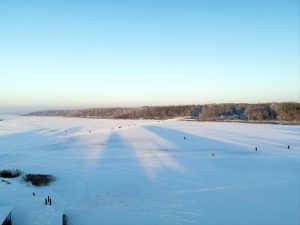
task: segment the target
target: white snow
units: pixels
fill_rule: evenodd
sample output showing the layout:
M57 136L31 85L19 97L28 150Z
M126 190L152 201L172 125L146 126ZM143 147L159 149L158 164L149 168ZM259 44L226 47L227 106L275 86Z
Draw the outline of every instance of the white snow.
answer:
M22 181L21 177L12 179L0 178L12 183L0 182L0 205L13 205L12 218L15 225L31 225L62 224L62 214L66 213L70 223L75 225L84 224L194 224L300 224L300 126L296 126L180 121L108 120L70 118L32 117L12 117L0 122L0 169L20 169L25 173L41 173L55 175L58 179L47 187L35 187ZM49 194L52 198L53 206L44 205L44 200Z

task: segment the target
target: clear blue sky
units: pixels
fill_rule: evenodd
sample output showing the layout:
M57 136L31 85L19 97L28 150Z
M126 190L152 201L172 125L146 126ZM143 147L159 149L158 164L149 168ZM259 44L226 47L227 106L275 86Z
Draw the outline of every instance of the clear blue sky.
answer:
M0 0L0 112L48 109L123 106L186 104L195 104L219 102L245 102L300 101L299 52L299 12L300 8L298 0L171 0L112 0L82 1L72 0L18 0Z

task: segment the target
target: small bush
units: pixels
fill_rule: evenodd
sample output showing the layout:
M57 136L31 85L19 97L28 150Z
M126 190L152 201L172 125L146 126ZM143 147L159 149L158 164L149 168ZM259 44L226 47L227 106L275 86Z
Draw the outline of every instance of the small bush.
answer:
M37 186L46 186L50 184L50 183L56 179L55 177L51 175L39 174L28 174L23 177L24 181L33 183L32 184L32 185Z
M7 178L13 178L17 177L21 175L21 171L18 169L14 170L4 170L0 171L0 177Z

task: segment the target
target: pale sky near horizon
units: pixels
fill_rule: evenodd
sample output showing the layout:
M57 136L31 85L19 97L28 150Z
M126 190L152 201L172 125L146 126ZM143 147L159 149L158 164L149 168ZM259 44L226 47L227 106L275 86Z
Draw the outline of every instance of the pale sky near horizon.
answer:
M98 0L85 1L81 0L14 0L10 1L0 0L0 112L25 112L37 110L97 107L156 105L193 104L228 102L249 102L300 101L300 27L299 16L300 6L298 0L214 0L210 1L194 0Z

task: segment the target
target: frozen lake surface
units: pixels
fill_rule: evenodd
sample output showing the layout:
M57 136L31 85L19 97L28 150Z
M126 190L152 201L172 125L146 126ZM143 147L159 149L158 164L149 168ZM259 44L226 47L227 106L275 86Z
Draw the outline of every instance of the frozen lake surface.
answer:
M300 224L300 126L267 125L255 124L200 122L186 122L173 120L163 121L123 120L106 120L71 118L29 117L12 117L0 122L0 169L20 169L25 173L40 173L55 175L58 179L48 187L35 187L23 182L21 178L7 179L11 184L0 182L0 205L13 206L12 219L15 225L53 225L62 223L62 214L66 212L70 225L113 224L161 224L226 224ZM44 206L44 198L49 195L52 197L53 206Z

